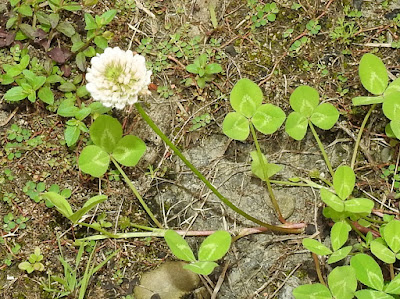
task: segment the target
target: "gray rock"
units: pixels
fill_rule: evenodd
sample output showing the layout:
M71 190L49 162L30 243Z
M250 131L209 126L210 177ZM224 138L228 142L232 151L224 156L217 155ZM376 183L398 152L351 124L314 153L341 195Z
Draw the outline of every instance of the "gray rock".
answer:
M294 299L294 297L292 294L293 290L301 284L301 283L300 279L294 276L293 276L289 278L281 289L280 293L279 291L278 299Z
M200 280L198 275L188 270L183 269L184 262L167 262L155 270L145 273L142 277L139 285L135 287L134 294L136 299L149 299L153 298L168 299L179 299L193 290L199 285Z

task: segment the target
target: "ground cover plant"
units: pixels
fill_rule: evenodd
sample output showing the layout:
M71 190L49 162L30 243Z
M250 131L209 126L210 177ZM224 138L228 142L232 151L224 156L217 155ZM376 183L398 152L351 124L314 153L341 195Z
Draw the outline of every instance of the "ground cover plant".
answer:
M215 1L211 3L187 1L35 1L15 0L0 5L0 216L2 220L0 240L0 291L4 298L141 298L140 289L150 289L153 297L164 297L163 290L145 285L142 275L169 260L185 260L183 268L200 275L202 283L193 286L193 294L203 293L204 298L397 298L400 292L397 260L400 256L399 187L400 94L396 53L399 6L395 2L339 1Z

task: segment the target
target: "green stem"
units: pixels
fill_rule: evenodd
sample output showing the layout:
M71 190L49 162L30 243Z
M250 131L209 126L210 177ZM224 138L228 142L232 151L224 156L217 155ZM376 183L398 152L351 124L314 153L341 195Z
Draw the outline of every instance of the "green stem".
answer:
M102 233L105 237L106 238L115 238L118 236L115 234L109 233L109 232L103 229L102 228L92 224L90 224L83 222L79 222L78 225L81 225L86 227L91 228L97 231Z
M310 120L308 122L311 130L316 140L320 150L322 154L326 164L332 177L334 176L334 172L328 157L325 151L322 143L318 136L318 135L313 125Z
M365 116L359 131L357 137L356 142L354 148L353 154L351 162L351 167L353 170L355 165L358 149L360 143L363 131L370 116L372 112L375 108L377 104L373 104Z
M320 264L318 258L318 256L314 253L312 251L312 256L315 264L317 275L321 284L324 284L322 285L326 286L326 284L323 278L322 272L321 271Z
M305 183L292 182L288 181L271 180L270 179L270 183L273 184L283 185L297 187L312 187L309 184ZM322 186L321 187L322 189Z
M186 158L179 150L169 139L157 126L146 113L143 108L139 103L135 103L135 107L143 119L151 128L170 148L201 181L226 205L234 211L249 220L259 225L267 228L273 231L281 232L286 233L299 233L303 231L303 229L294 229L281 227L272 225L259 220L251 216L236 206L230 201L226 198L206 179L204 175L199 172L197 168L186 159Z
M271 184L269 179L267 166L264 162L263 155L260 148L256 134L253 124L249 122L250 127L254 142L256 147L258 158L260 162L261 167L263 171L263 176L264 180L266 183L270 199L275 210L278 215L279 220L283 223L287 222L286 221L282 215L279 205L273 192ZM267 159L265 156L266 163L268 163Z
M114 164L118 170L122 175L125 181L137 198L141 204L142 206L153 221L159 228L162 228L163 227L160 222L156 219L154 215L148 207L147 204L146 204L138 191L132 183L130 179L128 178L126 174L115 159L112 156L111 159Z
M346 219L346 221L357 234L365 241L366 241L366 238L362 232L356 227L353 224L349 219Z
M380 224L386 224L387 222L388 221L384 221L375 219L365 216L362 217L362 218L370 222Z

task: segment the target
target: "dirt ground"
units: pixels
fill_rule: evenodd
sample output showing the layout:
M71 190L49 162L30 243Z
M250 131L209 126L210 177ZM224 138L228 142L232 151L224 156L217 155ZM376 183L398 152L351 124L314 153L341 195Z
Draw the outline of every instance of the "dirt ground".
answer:
M316 88L323 99L335 105L341 114L338 124L331 131L318 131L334 167L350 162L355 135L367 110L351 106L351 97L368 94L360 85L357 69L362 54L373 51L382 58L391 73L396 77L399 70L398 49L391 47L391 43L397 41L400 22L394 19L400 11L400 1L324 0L275 1L279 10L274 20L257 27L252 19L259 0L195 0L101 1L97 4L75 12L63 11L63 17L79 28L83 27L83 13L99 14L112 8L118 9L117 17L106 27L114 34L109 45L138 52L145 56L153 72L150 96L143 100L148 113L160 127L223 194L248 213L266 222L278 224L278 220L270 204L265 204L266 186L250 172L250 152L255 150L253 140L235 141L223 135L221 125L224 117L230 111L229 94L234 84L241 78L250 78L262 88L265 101L280 106L287 114L290 110L289 96L297 86L305 84ZM46 191L54 184L72 191L70 202L73 207L80 207L88 198L102 192L110 198L90 214L89 221L110 223L108 230L116 232L136 231L129 223L152 226L150 220L120 176L112 168L100 181L78 171L77 157L89 138L85 133L75 147L68 148L64 141L65 119L41 102L31 103L26 100L16 103L7 103L2 96L11 86L0 84L0 158L0 216L2 240L0 244L0 298L54 298L42 288L50 275L63 275L58 239L67 262L74 264L79 247L74 246L74 240L98 233L84 227L74 226L55 210L31 198L27 185L45 183ZM111 111L124 125L125 133L137 135L145 141L148 149L138 166L125 170L156 216L165 227L195 230L227 230L234 232L255 225L228 209L184 166L140 118L135 110ZM200 289L213 288L221 280L217 298L291 298L292 289L301 284L313 282L317 279L310 253L300 244L305 235L284 235L265 233L242 238L237 241L215 271L196 288ZM134 298L133 291L143 274L175 258L162 238L108 239L97 242L92 262L99 263L116 250L121 251L92 277L86 298ZM262 150L272 162L286 167L276 178L286 180L294 177L308 177L313 169L328 173L311 132L300 142L294 141L281 128L276 134L259 136ZM327 235L328 222L321 214L322 203L316 190L309 188L273 186L287 221L313 224L322 241L329 242ZM386 121L380 111L370 118L363 145L379 168L393 162L394 151L383 134ZM210 62L222 64L223 73L218 74L202 89L194 84L186 87L185 82L196 77L184 68L203 52L208 54ZM385 188L379 174L361 151L357 163L357 176L366 182L358 188L364 188L379 196ZM18 269L18 264L28 259L36 246L41 250L45 271L28 274ZM43 62L44 50L33 42L22 41L32 56ZM10 3L0 3L0 30L4 29L10 13ZM17 147L10 146L13 124L25 130ZM23 222L10 230L6 217L10 212L16 218L27 217ZM0 64L8 63L11 45L0 48ZM94 243L87 245L79 270L82 275ZM199 128L193 128L195 118L206 114L210 121ZM187 298L211 298L209 293L196 290ZM320 27L314 35L307 25L310 20L317 20ZM203 238L188 238L189 244L196 250ZM72 60L65 63L75 72L80 72ZM54 38L53 43L67 44L66 38ZM65 96L62 92L56 91L56 101ZM215 10L215 19L210 16L210 6ZM78 298L75 292L67 298Z

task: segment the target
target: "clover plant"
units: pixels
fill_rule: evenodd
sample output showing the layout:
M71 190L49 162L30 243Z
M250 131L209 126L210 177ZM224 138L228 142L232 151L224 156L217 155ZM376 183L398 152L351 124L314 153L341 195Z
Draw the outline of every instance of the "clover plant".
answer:
M380 226L381 238L374 239L370 244L370 249L373 254L382 261L388 264L392 264L397 260L395 259L400 259L400 240L399 236L400 228L400 221L393 219L385 225Z
M303 246L315 254L325 256L329 256L328 263L329 264L335 263L343 259L350 253L352 249L352 245L341 247L347 242L351 226L345 221L343 220L334 224L331 230L331 235L330 233L332 250L323 244L313 239L307 238L303 239Z
M220 259L228 252L230 247L232 238L228 232L224 231L216 231L205 239L200 246L198 253L198 259L196 259L193 252L186 241L176 232L172 230L166 230L164 237L169 247L175 256L184 261L191 262L183 267L195 273L203 275L208 275L219 265L214 262Z
M362 133L370 115L375 108L377 104L383 103L382 108L385 115L390 121L385 130L388 136L400 139L400 109L400 78L396 79L389 84L389 77L385 66L381 59L375 55L370 53L367 53L361 58L359 66L359 74L361 82L365 89L375 96L360 96L352 99L353 105L357 106L373 104L370 108L364 119L359 132L356 143L351 163L352 168L354 167L357 151L361 138Z
M317 90L311 87L303 85L296 88L290 97L290 104L294 112L291 112L287 118L285 126L285 131L293 138L297 140L302 140L305 136L309 126L316 140L327 165L332 176L333 174L333 169L315 129L314 125L321 129L326 130L331 129L339 118L339 114L336 108L331 103L320 103L319 94Z
M297 299L309 299L313 298L324 299L330 299L334 298L339 299L349 299L354 298L354 294L357 288L357 280L355 271L353 267L349 266L336 267L336 268L332 270L328 276L328 287L320 283L304 285L297 287L293 292L293 296Z
M78 163L81 170L95 177L99 177L105 174L109 166L111 159L113 159L125 166L135 166L146 151L146 144L139 138L132 135L127 135L123 137L122 127L118 120L108 115L100 115L91 126L89 130L90 136L94 144L86 146L82 151L79 157Z
M349 198L349 197L353 191L355 184L355 175L353 170L348 166L340 166L335 172L333 178L333 186L335 193L325 188L321 189L320 193L322 201L328 206L324 211L324 215L336 221L337 220L345 219L347 217L351 217L355 219L361 215L366 215L370 214L374 205L374 202L366 198Z
M94 177L101 177L107 172L111 160L124 179L125 181L138 199L145 210L152 220L156 223L159 228L163 228L161 224L155 217L131 181L120 166L119 163L125 166L135 166L146 151L146 145L140 138L132 135L127 135L123 137L123 131L122 126L118 120L108 115L99 115L90 127L89 132L93 145L89 145L84 148L79 156L78 163L80 170Z
M253 161L252 168L253 173L266 182L270 198L281 222L285 222L280 211L279 206L273 193L269 178L271 176L278 172L281 168L272 164L269 164L266 157L262 153L257 138L255 129L264 134L271 134L277 131L284 121L286 116L282 109L272 104L262 104L263 98L263 94L258 85L248 79L243 78L237 82L231 92L230 97L230 103L235 112L231 112L226 115L222 125L224 133L229 137L236 140L243 140L247 139L251 131L256 148L256 154L252 154Z

